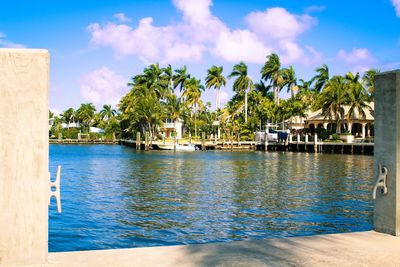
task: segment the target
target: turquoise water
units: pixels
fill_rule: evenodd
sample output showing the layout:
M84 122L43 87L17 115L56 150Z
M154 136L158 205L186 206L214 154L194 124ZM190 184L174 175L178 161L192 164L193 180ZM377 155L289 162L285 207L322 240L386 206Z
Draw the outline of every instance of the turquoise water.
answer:
M372 209L371 190L373 182L373 156L327 154L263 152L237 152L203 151L189 152L155 151L147 152L116 145L50 145L50 169L53 175L58 164L62 165L62 196L63 214L57 214L54 202L50 207L49 236L49 251L64 251L121 248L200 243L263 238L281 237L368 230L372 229Z

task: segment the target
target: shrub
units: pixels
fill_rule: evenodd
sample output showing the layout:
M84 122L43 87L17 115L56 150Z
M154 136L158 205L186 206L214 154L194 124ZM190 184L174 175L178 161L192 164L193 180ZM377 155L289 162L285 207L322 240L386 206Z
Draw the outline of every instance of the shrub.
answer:
M336 133L335 133L333 134L332 135L332 139L335 140L340 140L340 135Z

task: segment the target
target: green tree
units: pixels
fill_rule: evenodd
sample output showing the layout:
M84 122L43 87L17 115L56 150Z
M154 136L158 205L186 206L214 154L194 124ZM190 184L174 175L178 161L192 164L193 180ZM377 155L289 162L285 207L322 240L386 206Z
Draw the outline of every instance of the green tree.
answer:
M374 100L375 82L375 76L381 71L374 69L370 69L365 72L362 79L362 82L366 88L369 94L369 101L373 101Z
M174 89L176 89L179 85L179 88L180 92L184 91L184 88L187 80L191 78L190 74L187 73L187 67L185 66L181 67L183 68L177 69L175 70L175 74L173 75L173 79Z
M361 83L359 72L355 75L349 71L344 78L347 80L348 87L347 85L346 103L349 107L348 113L346 115L347 119L353 122L355 117L356 111L357 111L359 115L363 118L367 117L366 116L364 109L368 107L367 103L368 99L368 94L366 90ZM351 129L348 130L351 131Z
M221 86L225 86L226 84L226 79L222 74L223 70L223 66L218 67L214 65L212 67L207 70L207 75L205 80L206 82L206 88L208 89L212 87L217 90L216 97L216 110L220 109L220 90Z
M203 90L204 92L204 87L205 86L201 85L201 81L193 77L185 81L184 89L185 89L182 95L186 101L187 105L191 107L194 107L195 136L197 136L197 124L196 122L197 118L197 114L199 106L201 106L201 94Z
M79 122L86 126L87 132L89 132L89 128L93 119L94 119L95 114L96 110L95 106L91 103L83 103L77 110L76 114L77 114Z
M336 133L340 133L341 126L341 122L343 121L345 116L343 107L346 103L346 93L347 95L346 88L347 86L345 78L341 76L334 76L327 82L325 86L318 99L321 107L322 107L322 113L324 117L333 120L335 120L336 124Z
M100 112L101 119L107 121L107 125L109 125L110 121L117 113L118 112L114 109L113 109L111 105L103 105L103 109Z
M282 74L283 82L282 86L286 86L287 88L287 92L291 91L291 97L294 98L295 92L295 91L297 92L299 88L297 84L297 79L296 77L294 68L291 66L288 68L286 68L282 70Z
M184 111L184 104L181 99L174 94L168 98L167 106L166 107L166 111L170 119L173 121L174 125L174 129L176 132L176 123L181 117Z
M244 62L240 62L240 63L233 66L233 70L232 71L227 78L231 78L235 77L236 78L233 85L233 91L237 93L238 94L244 94L245 98L244 97L245 105L245 122L247 122L247 109L248 111L247 103L248 93L249 89L251 91L254 87L253 81L251 79L248 75L248 70L247 66Z
M329 74L329 69L327 65L325 64L323 64L323 66L316 69L315 70L317 73L317 75L312 78L310 82L315 83L314 86L314 90L317 92L321 92L326 84L329 80L330 79Z
M283 81L282 74L281 65L279 56L275 53L270 54L272 55L267 56L267 60L263 66L261 70L262 79L266 81L270 80L270 83L273 87L274 96L275 102L278 106L279 104L279 93L281 89Z

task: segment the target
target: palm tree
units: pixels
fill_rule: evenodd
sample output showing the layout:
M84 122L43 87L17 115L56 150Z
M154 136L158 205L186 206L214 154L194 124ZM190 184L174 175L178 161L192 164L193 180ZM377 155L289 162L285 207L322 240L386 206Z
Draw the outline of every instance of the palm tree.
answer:
M111 105L103 105L103 109L100 111L100 115L102 120L106 120L107 121L107 125L109 125L110 121L117 113L118 112L114 109L113 109Z
M225 86L226 84L226 79L222 74L223 70L223 66L218 67L214 65L209 69L207 71L207 76L205 80L206 82L206 88L208 89L212 87L217 90L216 95L216 110L220 109L220 90L221 86Z
M201 104L201 92L204 91L204 87L205 86L201 85L201 81L197 79L194 76L186 81L183 87L185 89L182 95L185 99L188 106L193 107L194 107L195 125L195 136L197 136L197 121L196 123L197 117L197 110L198 108Z
M67 124L67 128L68 136L70 131L70 126L71 122L73 122L76 118L76 113L74 109L72 108L70 108L66 110L61 115L62 120Z
M85 104L81 104L77 111L78 120L89 129L90 124L92 121L94 117L96 109L94 105L91 103L83 103Z
M323 66L316 69L315 70L317 73L317 75L312 78L311 81L312 83L315 82L314 89L317 92L321 92L326 84L329 80L329 69L327 65L325 64L323 64Z
M295 90L296 92L299 88L297 85L297 79L295 75L295 72L292 66L288 67L290 68L286 68L282 70L283 86L287 86L287 92L291 91L291 97L294 98Z
M341 76L333 76L326 84L324 89L319 96L319 100L322 105L322 114L325 118L334 119L336 123L336 133L340 133L340 128L341 124L340 123L344 118L344 110L343 106L346 102L346 96L347 86L345 78Z
M368 107L367 102L368 98L368 94L366 90L362 85L360 81L360 76L358 72L356 75L350 72L346 74L345 79L347 80L348 84L346 98L346 104L349 105L349 110L346 115L348 120L353 121L355 116L355 111L357 110L359 115L363 118L367 117L366 116L364 109ZM351 129L348 130L351 131Z
M240 62L240 63L233 66L233 71L229 74L228 79L235 77L237 78L234 82L233 87L233 92L234 90L237 94L241 94L244 93L245 95L245 122L247 122L247 110L248 110L247 106L248 90L252 90L254 87L253 81L251 79L248 75L248 70L247 66L244 62Z
M173 81L174 77L172 67L170 64L167 67L163 68L162 69L162 75L163 81L167 84L168 94L169 95L173 93L174 86Z
M274 96L273 92L269 91L271 90L271 86L270 85L266 85L261 79L259 82L260 83L255 83L255 90L262 93L263 97L264 97L272 101L274 100Z
M136 75L134 78L134 82L133 84L131 83L127 85L132 86L136 85L140 87L145 90L149 90L155 93L156 93L157 97L161 99L165 98L168 93L168 87L163 81L162 75L163 73L162 69L159 66L159 64L152 64L145 68L142 75Z
M181 118L182 114L184 111L184 104L181 99L174 94L173 94L169 96L166 108L167 113L170 119L173 121L174 125L174 129L176 132L176 122Z
M370 96L369 97L369 101L373 101L374 97L375 85L375 76L381 71L374 69L370 69L365 72L363 77L362 80L363 84L365 85L368 92Z
M267 60L261 70L262 79L266 81L270 80L270 83L273 87L274 96L276 105L279 105L279 92L281 88L282 82L282 73L280 60L279 56L275 53L270 54L272 55L267 56Z
M187 73L187 67L185 66L181 67L183 68L177 69L176 68L175 73L173 76L173 86L175 90L179 85L180 89L180 92L184 91L185 82L189 79L190 79L190 74Z

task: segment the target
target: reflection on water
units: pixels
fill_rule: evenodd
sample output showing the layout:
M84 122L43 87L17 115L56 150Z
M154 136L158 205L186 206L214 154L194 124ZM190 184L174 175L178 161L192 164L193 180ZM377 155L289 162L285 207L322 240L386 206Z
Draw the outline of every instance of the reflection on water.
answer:
M372 229L372 203L370 193L373 180L372 157L364 156L328 154L200 151L192 152L182 152L158 151L146 152L120 146L94 145L50 145L50 170L54 173L57 165L62 164L62 196L63 214L57 214L53 204L50 209L49 236L49 251L65 251L184 244L276 237L368 230Z

